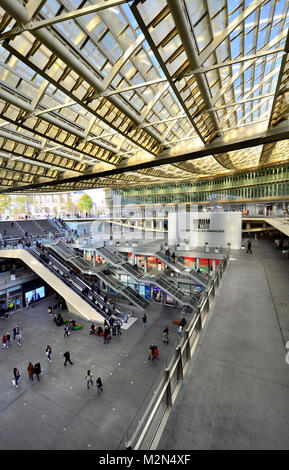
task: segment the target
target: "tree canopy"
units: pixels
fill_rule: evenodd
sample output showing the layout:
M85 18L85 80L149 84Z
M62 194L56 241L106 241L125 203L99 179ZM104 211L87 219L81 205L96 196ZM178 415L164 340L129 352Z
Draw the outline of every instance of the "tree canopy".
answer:
M93 207L93 202L90 196L86 194L83 194L80 198L78 202L78 206L81 212L82 211L90 211Z

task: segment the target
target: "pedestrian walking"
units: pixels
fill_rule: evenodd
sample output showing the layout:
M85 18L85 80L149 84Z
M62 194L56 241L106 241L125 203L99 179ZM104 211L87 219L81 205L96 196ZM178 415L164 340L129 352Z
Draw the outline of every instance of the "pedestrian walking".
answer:
M110 339L110 335L111 334L107 333L107 331L104 331L104 336L103 334L104 339L104 343L102 344L106 344L109 343Z
M22 336L20 332L17 334L17 343L20 347L21 345Z
M4 334L3 333L2 340L2 346L3 348L7 347L7 336Z
M251 253L252 254L251 246L251 242L248 238L247 243L247 253Z
M18 369L16 368L14 368L13 371L14 379L12 380L13 384L17 389L18 387L18 383L21 375Z
M29 380L33 380L34 368L33 364L30 361L29 364L27 368Z
M179 325L177 328L178 334L179 332L179 337L182 337L182 325Z
M6 335L7 343L7 349L11 344L11 339L10 334L8 331Z
M147 326L147 317L145 313L144 314L142 319L144 328L148 327Z
M99 376L96 382L96 384L98 391L99 394L102 390L103 392L103 386L102 381L100 377Z
M37 361L34 366L34 373L37 377L38 381L40 381L41 367L40 363L41 362Z
M157 345L156 347L155 345L153 353L154 359L154 360L157 364L159 360L159 353Z
M110 330L109 326L106 326L104 330L104 344L109 343L109 342L111 338L110 334Z
M25 300L26 309L28 310L29 308L29 301L27 297Z
M51 358L52 349L50 345L47 345L46 349L46 353L47 359L51 364L51 361L52 363Z
M87 372L86 376L87 386L88 389L91 387L89 386L93 384L93 379L92 379L93 377L91 372L90 369Z
M68 351L66 351L63 356L65 359L64 365L65 367L68 361L71 365L73 365L73 361L72 363L70 357L70 352Z
M70 335L69 330L69 326L67 325L65 325L64 330L64 338L67 337L69 337L69 333Z
M13 329L13 339L15 340L16 337L19 333L19 329L18 325L15 325Z
M148 360L152 360L153 362L154 358L154 347L156 346L152 345L151 345L149 349L149 353Z
M121 331L121 324L119 320L117 323L117 335L121 335L122 334Z
M165 331L164 330L162 335L163 343L164 343L168 345L169 340L168 337L168 333Z

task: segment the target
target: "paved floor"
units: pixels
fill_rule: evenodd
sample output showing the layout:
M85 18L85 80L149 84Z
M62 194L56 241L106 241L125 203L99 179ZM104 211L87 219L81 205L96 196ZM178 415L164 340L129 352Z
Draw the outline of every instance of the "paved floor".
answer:
M11 315L8 319L0 320L0 335L12 329L15 324L19 325L23 335L22 346L18 346L15 340L9 349L0 348L0 414L1 430L0 449L48 449L124 449L123 444L126 440L126 432L146 399L153 393L153 386L164 369L166 359L172 352L176 344L177 336L172 320L179 317L179 310L154 304L147 310L148 328L143 328L142 313L138 313L138 320L127 330L123 330L122 335L112 338L110 345L104 345L101 338L89 335L90 323L83 321L84 329L77 331L73 331L68 339L63 339L63 327L57 327L47 312L48 298L28 310L22 309ZM44 373L39 382L29 382L27 368L29 360L34 364L38 359L41 363ZM102 377L104 389L98 396L96 385L87 391L85 377L88 367L92 371L95 381L98 376ZM150 344L158 344L160 352L160 360L158 366L146 361ZM22 374L18 390L12 384L12 372L14 367L18 368ZM162 344L162 330L167 323L170 330L170 342L168 346ZM64 366L63 352L70 350L73 366ZM45 348L48 343L52 346L52 364L48 362L45 355Z
M289 449L289 367L285 362L285 344L289 339L289 293L288 288L289 260L276 251L273 244L265 241L252 241L253 256L242 250L234 255L225 274L213 311L184 381L184 385L178 397L158 447L163 450L170 449Z

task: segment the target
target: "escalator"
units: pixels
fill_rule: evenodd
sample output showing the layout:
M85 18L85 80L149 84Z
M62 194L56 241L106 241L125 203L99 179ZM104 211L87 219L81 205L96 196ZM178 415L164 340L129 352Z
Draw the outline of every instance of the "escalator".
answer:
M82 292L82 294L95 304L100 306L102 311L104 311L113 316L119 316L122 312L116 308L114 310L109 302L105 300L105 296L98 290L92 286L90 282L81 274L75 272L71 273L71 265L60 257L49 248L47 246L45 253L48 257L50 262L58 269L62 270L62 275L66 277L76 288ZM38 251L41 256L41 250L38 249Z
M182 291L175 286L169 277L162 273L161 275L155 278L153 282L162 290L168 294L172 297L179 303L184 306L187 306L191 308L195 311L197 309L200 299L200 295L196 294L192 294L189 296L185 295Z
M84 296L80 290L61 275L54 266L49 266L45 260L40 257L40 254L34 246L28 249L6 249L0 250L0 257L5 258L13 258L20 259L32 270L49 285L64 298L70 311L88 320L100 323L103 323L103 319L109 317L102 310L97 308L91 301Z
M194 269L187 270L183 263L182 263L179 258L178 261L174 261L172 257L166 254L164 250L159 250L161 251L156 252L155 256L165 264L172 270L177 273L180 274L180 273L191 278L192 279L198 284L205 288L207 288L209 285L211 281L205 277L202 273L198 272Z
M142 309L147 308L151 303L131 288L125 285L120 281L107 269L103 266L93 267L90 262L85 260L80 256L72 249L68 247L62 243L55 245L49 245L49 248L53 250L65 262L69 263L69 265L75 267L80 270L81 273L86 274L91 274L96 276L116 292L122 295L132 303L138 307ZM109 271L110 273L109 275L104 272Z
M100 254L100 256L113 266L120 269L124 271L124 273L132 277L137 280L141 279L144 275L143 271L138 268L134 266L125 259L125 257L118 252L106 247L102 247L95 250Z

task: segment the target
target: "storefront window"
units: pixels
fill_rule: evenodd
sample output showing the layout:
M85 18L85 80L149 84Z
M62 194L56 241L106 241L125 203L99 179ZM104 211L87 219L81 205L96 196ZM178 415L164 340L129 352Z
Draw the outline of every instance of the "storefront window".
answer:
M21 286L16 286L12 288L10 288L7 292L7 305L10 311L11 310L16 310L22 307L22 291Z

